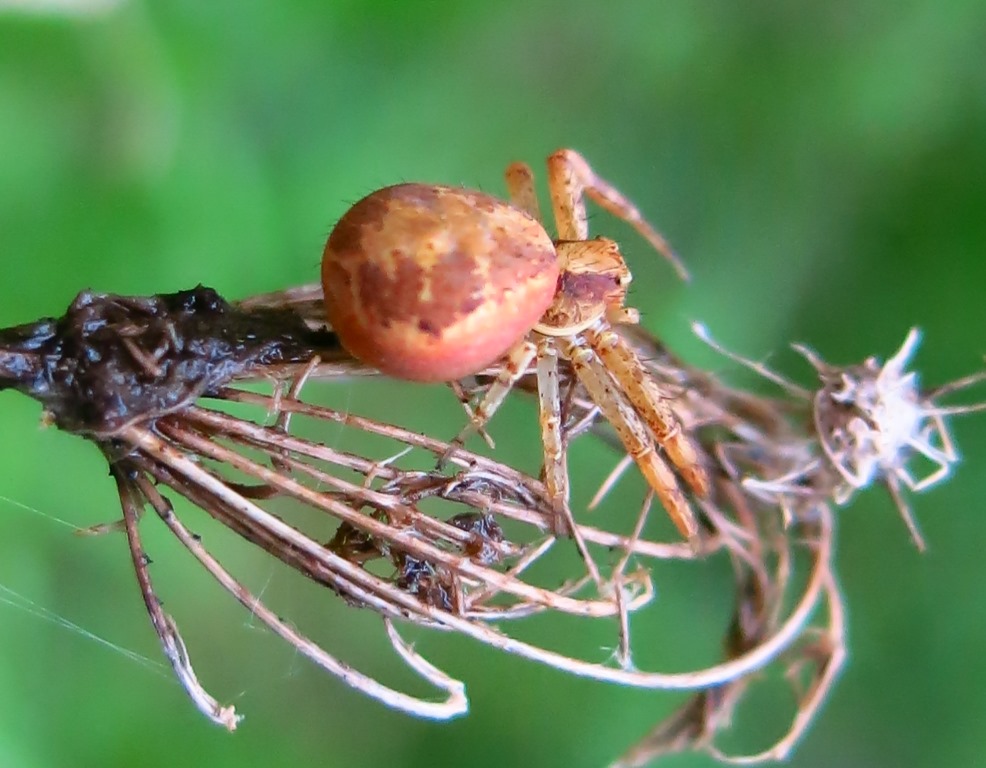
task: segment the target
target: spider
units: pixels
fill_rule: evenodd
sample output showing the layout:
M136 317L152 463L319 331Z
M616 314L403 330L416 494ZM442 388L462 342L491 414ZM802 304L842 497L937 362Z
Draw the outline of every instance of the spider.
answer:
M331 232L323 252L322 279L328 318L344 346L353 356L391 376L420 381L452 381L480 372L502 359L502 366L456 441L484 428L516 382L534 365L537 379L546 490L556 511L553 527L560 536L572 529L559 381L559 359L568 361L577 379L615 431L682 535L695 544L699 527L668 459L689 487L702 497L708 493L709 479L698 453L668 402L614 326L639 323L639 312L624 305L631 275L615 241L603 237L589 238L585 196L632 226L687 279L687 273L662 236L646 222L634 204L594 172L585 159L572 149L561 149L547 159L549 191L558 235L553 241L541 223L532 170L525 163L511 163L505 173L510 203L475 190L410 182L377 190L350 207Z

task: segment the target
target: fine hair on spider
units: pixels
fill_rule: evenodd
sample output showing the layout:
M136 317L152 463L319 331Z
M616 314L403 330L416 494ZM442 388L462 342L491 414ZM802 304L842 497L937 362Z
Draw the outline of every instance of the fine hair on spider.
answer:
M686 271L663 237L643 218L637 207L571 149L558 150L547 159L548 182L557 235L552 241L543 228L531 168L524 163L511 163L505 174L510 203L464 188L408 183L378 190L355 204L338 222L325 245L322 273L328 319L346 349L358 358L388 374L409 379L447 381L478 373L502 359L489 388L469 410L470 422L453 443L453 448L484 428L518 380L533 368L536 375L545 484L556 510L553 527L558 535L578 533L569 506L569 481L559 385L559 360L570 364L576 378L611 426L682 535L697 548L699 526L677 476L700 498L708 495L709 479L701 453L681 428L667 393L657 388L630 346L614 328L639 323L639 312L624 305L631 275L616 243L605 237L589 238L585 197L633 227L686 278Z

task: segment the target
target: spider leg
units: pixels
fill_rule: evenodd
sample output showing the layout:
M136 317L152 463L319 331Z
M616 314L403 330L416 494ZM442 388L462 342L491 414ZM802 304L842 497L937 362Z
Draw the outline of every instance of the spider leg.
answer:
M577 531L569 504L570 491L566 449L562 433L562 417L558 370L558 354L552 339L545 337L538 343L537 370L540 427L543 448L545 489L554 507L553 529L556 536L576 535Z
M509 165L505 172L505 179L510 201L517 207L526 212L537 220L541 220L539 204L535 187L533 172L528 164L520 162L514 162Z
M482 431L486 424L500 406L516 382L527 370L537 351L537 345L525 338L515 345L506 358L503 368L471 415L471 420L452 442L450 452L454 451L456 446L461 446L473 432Z
M471 406L473 398L473 394L463 385L461 380L447 382L450 388L460 403L467 416L472 420L473 414L473 410ZM477 432L491 449L495 447L495 443L489 433L484 429L478 429Z
M563 507L567 509L569 496L569 482L565 452L562 435L561 403L558 373L558 354L549 338L544 338L538 343L537 362L537 375L539 406L539 418L543 446L544 466L544 480L547 493L559 508ZM562 536L565 532L566 521L556 519L555 524L556 533Z
M569 480L566 449L562 431L561 399L558 377L558 353L553 339L545 337L538 342L537 361L537 371L539 406L539 416L543 449L545 489L553 505L553 533L559 537L571 535L586 566L589 575L596 584L602 584L602 577L574 520L569 503Z
M619 335L602 320L585 332L586 339L635 409L647 425L656 440L690 487L700 496L708 496L710 481L697 450L692 442L682 430L680 422L666 400L662 398L634 352Z
M555 508L554 531L557 535L565 535L574 528L568 504L569 488L567 465L561 427L561 410L557 363L557 353L550 338L542 338L537 344L525 339L511 351L502 370L471 415L471 421L452 442L452 446L459 446L475 431L480 431L494 414L516 382L527 370L532 360L537 357L537 374L540 424L544 458L545 490Z
M679 531L693 546L697 545L698 525L696 518L679 486L674 472L658 453L652 437L634 409L615 385L602 362L591 348L581 346L567 338L559 338L558 342L563 355L570 360L577 376L605 417L614 428L627 451L637 464L649 485L655 492Z
M644 219L636 206L613 186L598 176L581 154L569 149L562 149L548 157L549 187L559 240L587 240L588 232L584 195L588 195L591 199L611 214L628 223L662 255L675 269L681 278L687 280L688 273L678 256L673 252L665 238Z

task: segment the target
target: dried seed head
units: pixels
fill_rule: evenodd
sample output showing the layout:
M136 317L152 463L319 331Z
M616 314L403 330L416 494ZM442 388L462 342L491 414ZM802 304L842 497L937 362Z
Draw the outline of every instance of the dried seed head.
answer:
M351 354L390 375L413 380L447 381L478 372L500 357L531 329L551 302L557 287L559 264L554 245L540 223L526 213L490 195L458 188L417 184L405 184L379 189L354 205L335 226L323 251L322 276L328 319Z
M843 367L829 365L805 346L795 346L818 372L822 385L814 399L814 420L822 445L835 468L852 488L866 487L881 475L903 472L909 459L919 452L946 468L955 458L946 456L932 442L938 425L930 423L935 407L923 400L915 373L903 370L921 338L918 330L912 328L901 348L883 366L876 357L867 358L862 364Z
M696 334L715 349L777 384L797 400L810 402L815 433L809 443L791 443L793 466L786 461L761 477L745 477L742 483L747 490L788 504L796 498L799 509L812 510L818 500L814 492L843 505L859 490L878 482L888 489L919 550L925 545L901 490L923 491L947 479L959 459L945 421L946 415L986 410L986 403L945 408L937 402L941 396L967 388L986 379L986 372L979 372L927 392L920 389L916 373L904 370L920 340L920 331L912 327L899 350L885 364L873 356L856 365L834 366L805 345L792 345L815 368L822 386L811 392L785 379L762 365L728 351L712 339L704 325L693 324ZM915 459L931 469L916 478ZM821 447L823 456L817 456L817 447Z
M958 458L939 406L920 391L916 373L904 371L920 340L920 331L912 327L898 352L883 364L875 357L867 358L862 364L842 367L829 365L807 347L794 346L818 372L822 385L814 397L814 423L823 450L843 482L835 491L836 502L844 503L858 490L880 480L888 486L916 544L923 550L924 542L900 493L901 485L913 491L922 491L946 479ZM921 456L933 466L923 477L917 478L912 474L912 460Z

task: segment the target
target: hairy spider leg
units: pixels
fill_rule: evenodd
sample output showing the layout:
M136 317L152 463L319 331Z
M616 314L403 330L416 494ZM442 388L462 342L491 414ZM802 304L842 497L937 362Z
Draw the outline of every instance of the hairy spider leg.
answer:
M558 368L558 354L554 340L548 337L541 337L537 345L537 381L539 404L539 421L543 451L543 470L545 486L554 508L554 528L557 536L576 530L569 503L570 493L567 454L562 432L562 415Z
M698 532L697 520L680 488L673 470L660 456L648 429L632 405L622 393L599 357L592 348L580 345L566 338L559 338L557 342L563 355L571 362L577 376L605 417L615 429L620 440L665 508L675 525L685 538L695 544Z
M665 238L646 221L637 207L618 190L595 173L587 161L576 150L562 149L548 157L549 184L550 194L559 240L588 240L588 225L584 197L587 196L608 212L629 224L669 262L683 280L689 280L689 274L682 261L673 251Z
M504 174L509 197L512 204L524 211L537 220L541 222L540 207L535 188L533 171L527 163L521 162L514 162L509 165Z
M672 409L649 382L647 374L638 357L618 333L604 320L600 320L584 332L585 337L624 394L647 425L657 442L691 488L700 495L705 496L709 493L709 478L693 443L682 431L680 422Z

